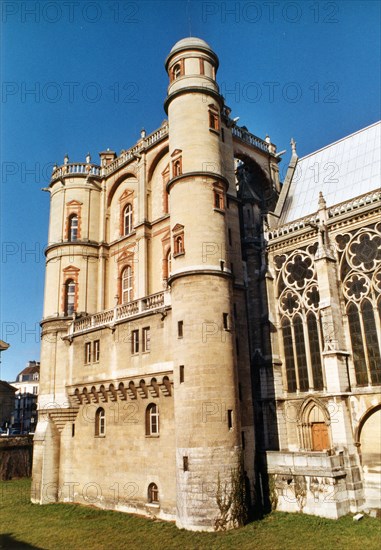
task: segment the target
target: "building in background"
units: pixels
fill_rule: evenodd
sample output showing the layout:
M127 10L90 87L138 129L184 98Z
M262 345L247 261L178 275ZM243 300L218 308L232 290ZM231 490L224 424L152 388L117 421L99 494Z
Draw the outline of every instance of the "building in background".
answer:
M239 525L251 500L258 505L334 517L366 507L379 508L380 468L377 456L381 407L380 302L380 123L298 160L295 143L284 183L279 180L280 155L268 136L264 140L237 126L219 91L216 79L219 59L205 41L187 37L173 46L165 65L170 81L164 106L169 120L149 136L143 130L138 143L118 156L111 150L101 152L99 166L87 160L55 167L49 186L51 209L46 264L45 306L42 327L39 421L34 440L33 501L69 500L176 520L178 526L197 531Z
M1 433L7 433L10 426L12 422L12 416L14 409L16 388L7 382L3 381L0 381L0 423Z
M17 376L16 381L12 383L17 389L14 402L14 406L12 427L22 432L34 432L37 422L37 401L39 389L40 367L40 363L36 361L29 361L27 365Z

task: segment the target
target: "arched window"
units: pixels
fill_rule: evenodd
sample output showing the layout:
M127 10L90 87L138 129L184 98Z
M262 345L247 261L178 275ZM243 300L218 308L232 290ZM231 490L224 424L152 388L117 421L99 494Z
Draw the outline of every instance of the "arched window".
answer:
M350 332L350 336L352 347L354 365L357 385L367 385L368 381L364 349L363 345L361 327L358 309L352 302L348 308L348 320Z
M174 65L172 72L173 80L175 80L180 77L182 72L181 65L182 64L178 63Z
M372 305L369 300L364 300L361 307L365 336L366 347L370 373L371 382L376 385L381 384L381 359L374 314Z
M183 237L184 236L180 235L175 238L175 254L180 254L184 252L184 248Z
M74 313L75 309L75 297L76 287L75 282L71 279L70 279L66 281L65 286L65 315L71 315Z
M282 328L284 351L286 367L287 388L288 392L295 392L297 388L296 381L295 363L294 358L293 348L291 327L290 322L286 317L282 322Z
M97 409L95 417L95 436L105 436L106 425L105 410L101 407Z
M68 230L68 240L71 242L77 241L78 237L78 216L75 214L69 217Z
M132 206L129 202L125 207L123 213L124 231L124 235L127 235L131 233L133 228L133 217Z
M147 491L148 501L149 503L158 504L159 504L159 493L157 485L155 483L151 483L148 487L148 493Z
M315 390L323 390L323 376L321 358L321 353L318 330L317 320L314 314L310 313L307 317L307 325L309 341L310 353L312 367L313 379L313 386Z
M181 175L182 171L181 163L181 159L178 159L173 162L173 177L175 177Z
M158 406L154 403L152 403L147 406L146 413L146 435L150 436L155 435L159 435L159 411Z
M308 375L307 362L306 352L304 339L303 324L301 319L299 315L294 316L294 330L295 340L296 356L298 372L299 380L299 391L308 391L309 387Z
M128 266L123 269L122 274L121 280L122 288L122 303L127 303L132 301L133 295L133 283L132 270L131 266Z

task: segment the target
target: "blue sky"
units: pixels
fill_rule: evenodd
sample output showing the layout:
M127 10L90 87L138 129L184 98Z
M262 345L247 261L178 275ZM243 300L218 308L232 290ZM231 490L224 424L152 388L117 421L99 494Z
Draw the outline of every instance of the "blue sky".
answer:
M167 84L164 61L173 44L190 33L207 41L220 57L220 68L217 76L221 90L235 117L253 133L264 138L267 132L279 150L288 149L280 168L283 175L290 155L290 137L296 138L298 154L302 156L380 119L380 3L376 1L238 1L234 2L200 1L54 1L43 2L2 0L1 5L1 102L0 149L2 176L1 181L1 338L12 345L2 356L0 379L12 381L28 360L39 359L39 322L42 316L44 275L44 248L47 242L49 195L40 191L48 184L52 164L61 164L66 152L72 161L83 162L87 152L91 153L93 162L98 162L98 152L109 147L118 153L134 144L143 126L148 133L158 128L165 117L163 106Z

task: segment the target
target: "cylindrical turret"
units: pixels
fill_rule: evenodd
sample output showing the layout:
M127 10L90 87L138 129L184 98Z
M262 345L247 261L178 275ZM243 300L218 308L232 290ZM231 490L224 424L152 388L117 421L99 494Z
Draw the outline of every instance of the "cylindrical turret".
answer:
M174 335L175 407L177 478L177 525L189 529L213 529L216 521L221 521L222 513L217 501L233 491L232 472L237 469L240 456L240 423L237 412L237 389L236 362L232 332L232 276L226 261L226 194L229 184L221 162L222 141L221 114L223 103L215 79L219 59L205 42L197 38L188 38L180 41L173 47L166 61L170 82L165 107L168 111L169 127L169 152L171 160L171 178L168 184L170 199L172 254L170 283L172 295L172 314Z

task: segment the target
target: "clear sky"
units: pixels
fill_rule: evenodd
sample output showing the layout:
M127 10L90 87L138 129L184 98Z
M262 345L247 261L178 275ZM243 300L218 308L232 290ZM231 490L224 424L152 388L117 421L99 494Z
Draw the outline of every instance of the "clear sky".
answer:
M160 126L165 116L163 105L168 84L163 62L175 42L191 34L208 41L221 60L217 77L223 94L235 117L253 133L264 138L267 132L279 150L287 149L281 168L283 176L290 153L290 137L296 138L298 155L302 156L379 120L380 114L380 1L368 1L225 1L90 1L85 0L13 1L2 0L0 4L1 20L1 197L1 338L11 344L10 349L2 354L0 379L12 381L28 360L39 360L39 322L42 316L44 275L44 248L47 242L49 195L40 191L48 183L53 163L61 164L66 152L72 162L83 162L88 151L97 163L98 152L109 147L118 153L134 144L143 126L149 133Z

